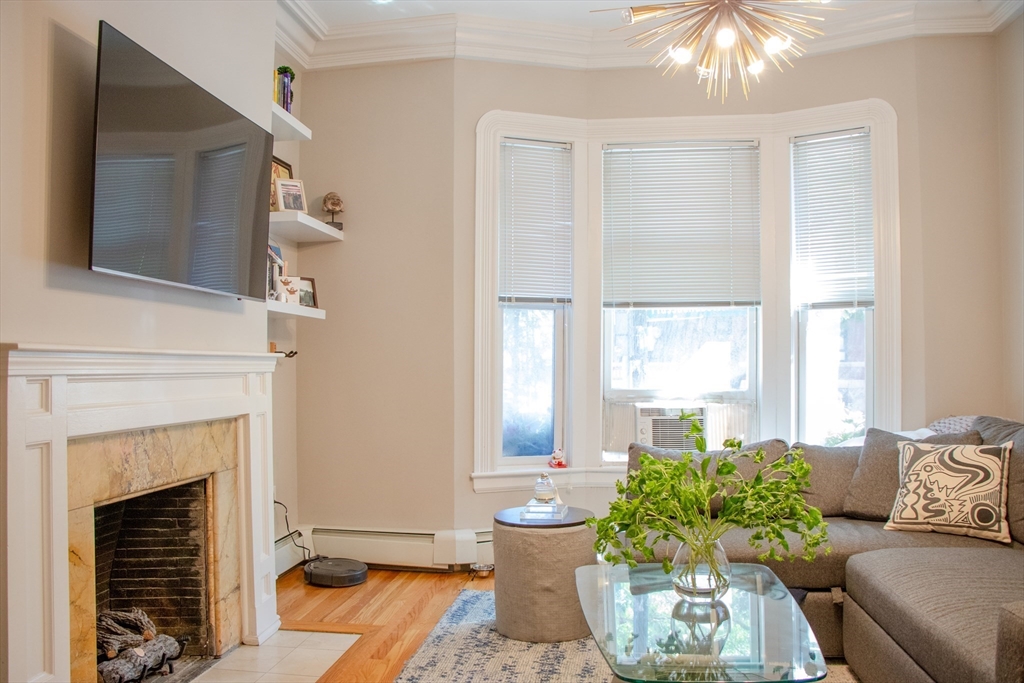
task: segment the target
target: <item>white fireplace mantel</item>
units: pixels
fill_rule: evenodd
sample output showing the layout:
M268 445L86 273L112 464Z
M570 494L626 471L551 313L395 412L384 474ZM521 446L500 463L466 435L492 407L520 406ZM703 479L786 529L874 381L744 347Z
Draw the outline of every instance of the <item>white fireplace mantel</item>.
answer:
M0 473L4 477L0 553L0 638L0 681L70 681L67 443L69 439L178 424L230 418L239 419L239 511L242 558L242 642L259 645L280 628L276 599L273 533L272 376L278 358L273 354L79 348L38 345L0 345L0 418L3 428L0 440Z

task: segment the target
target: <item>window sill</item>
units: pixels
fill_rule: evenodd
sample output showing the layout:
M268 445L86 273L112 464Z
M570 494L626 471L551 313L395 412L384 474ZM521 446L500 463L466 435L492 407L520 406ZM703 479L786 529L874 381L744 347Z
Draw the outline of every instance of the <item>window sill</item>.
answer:
M559 488L581 487L586 488L614 488L616 481L624 478L627 467L623 464L600 467L585 467L558 469L546 467L528 467L492 472L477 472L471 474L475 493L532 490L538 476L545 471Z

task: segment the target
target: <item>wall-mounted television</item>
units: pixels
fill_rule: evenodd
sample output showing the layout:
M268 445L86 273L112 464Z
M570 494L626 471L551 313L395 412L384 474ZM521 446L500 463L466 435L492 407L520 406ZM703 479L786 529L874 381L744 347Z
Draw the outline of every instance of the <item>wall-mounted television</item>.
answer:
M271 134L199 86L105 22L100 22L96 89L94 183L91 231L90 268L95 271L261 301L266 298L266 259L269 225L269 188L273 140Z

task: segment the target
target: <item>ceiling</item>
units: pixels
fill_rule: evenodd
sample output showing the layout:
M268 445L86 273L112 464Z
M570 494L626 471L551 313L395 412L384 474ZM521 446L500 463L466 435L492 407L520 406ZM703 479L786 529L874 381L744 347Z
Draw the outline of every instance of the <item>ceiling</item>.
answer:
M593 10L612 10L626 6L629 1L619 0L393 0L389 2L382 0L306 0L306 2L328 27L371 22L449 14L461 14L508 20L536 22L591 29L609 29L622 24L619 12L609 11L593 13Z
M629 34L616 10L626 6L629 0L278 0L277 43L305 69L330 68L386 62L459 57L580 69L638 67L646 65L652 51L629 49L624 40ZM908 37L959 34L988 34L999 30L1024 10L1024 0L836 0L823 9L825 36L805 43L809 54L849 49Z

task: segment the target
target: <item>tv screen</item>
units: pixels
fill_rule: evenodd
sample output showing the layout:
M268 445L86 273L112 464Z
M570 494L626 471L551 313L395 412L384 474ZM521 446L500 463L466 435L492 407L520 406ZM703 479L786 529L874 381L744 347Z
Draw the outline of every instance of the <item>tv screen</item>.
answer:
M257 300L266 298L266 280L272 135L179 73L105 22L100 22L96 100L94 186L90 258L91 270Z

